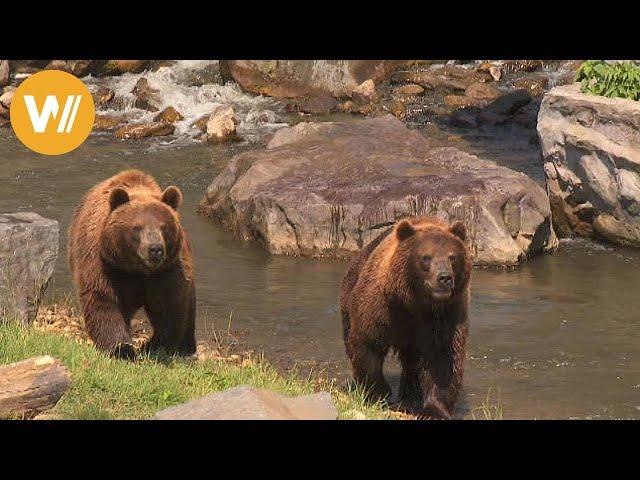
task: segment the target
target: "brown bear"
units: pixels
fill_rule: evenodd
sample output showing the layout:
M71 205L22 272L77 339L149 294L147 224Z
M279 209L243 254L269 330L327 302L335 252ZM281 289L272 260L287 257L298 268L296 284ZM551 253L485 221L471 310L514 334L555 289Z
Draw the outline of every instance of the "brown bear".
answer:
M383 362L390 348L398 354L402 367L399 394L400 403L407 410L431 417L450 419L462 384L466 340L468 329L468 306L472 264L470 254L465 244L467 228L459 221L449 226L436 218L413 217L402 220L375 239L354 258L342 282L340 301L345 347L352 365L354 380L369 390L371 397L387 399L391 390L383 375Z
M194 335L196 303L192 252L187 235L181 224L177 210L182 201L182 193L177 187L171 186L162 191L152 177L138 170L128 170L115 175L92 188L84 197L75 212L69 230L69 263L81 304L87 332L97 348L123 358L134 358L134 352L129 325L133 316L143 306L155 333L147 346L151 348L164 347L167 353L187 355L194 353L196 348Z

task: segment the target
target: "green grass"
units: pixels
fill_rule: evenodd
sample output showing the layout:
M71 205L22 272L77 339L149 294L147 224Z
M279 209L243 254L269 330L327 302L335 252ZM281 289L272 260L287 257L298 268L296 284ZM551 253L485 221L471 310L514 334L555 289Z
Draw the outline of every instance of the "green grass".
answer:
M245 384L268 389L287 395L309 394L318 389L313 381L300 379L294 371L284 376L262 359L255 359L242 365L214 360L201 362L177 358L156 359L145 357L134 363L111 358L99 352L93 347L53 333L43 332L6 322L0 324L0 365L19 361L39 355L51 355L60 360L68 369L72 378L72 386L51 412L56 418L71 419L142 419L149 418L162 409L218 391ZM330 390L341 418L361 418L378 419L389 418L391 414L380 405L368 405L362 391L345 392L327 384L324 390Z

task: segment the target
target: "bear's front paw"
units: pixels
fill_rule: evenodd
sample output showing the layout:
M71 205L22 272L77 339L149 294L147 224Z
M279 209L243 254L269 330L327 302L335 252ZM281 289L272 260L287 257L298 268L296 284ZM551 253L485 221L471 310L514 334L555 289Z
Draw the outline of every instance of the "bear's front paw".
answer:
M112 353L115 358L127 360L135 360L136 356L136 352L132 344L128 343L119 343L115 348Z

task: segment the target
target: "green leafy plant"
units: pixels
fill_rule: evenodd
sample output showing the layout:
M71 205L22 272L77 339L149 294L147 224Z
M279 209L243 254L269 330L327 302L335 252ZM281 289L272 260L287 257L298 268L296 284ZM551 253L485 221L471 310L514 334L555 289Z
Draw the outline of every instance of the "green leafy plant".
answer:
M610 63L600 60L588 60L583 63L576 73L575 81L581 82L581 92L599 95L611 98L622 98L640 101L640 68L631 62L624 62Z

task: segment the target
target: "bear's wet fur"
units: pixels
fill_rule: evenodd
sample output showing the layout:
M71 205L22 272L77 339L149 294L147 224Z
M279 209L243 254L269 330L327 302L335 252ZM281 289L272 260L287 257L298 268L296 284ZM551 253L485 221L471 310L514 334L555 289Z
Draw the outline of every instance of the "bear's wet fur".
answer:
M196 303L192 253L188 237L182 226L177 211L182 201L182 194L177 187L171 186L162 191L152 177L138 170L126 170L96 185L85 195L75 211L68 233L70 268L81 305L87 331L98 349L120 357L131 358L135 356L131 338L130 323L134 314L141 308L145 309L154 331L149 348L163 347L168 354L190 355L195 352L195 323Z
M400 405L405 409L429 417L451 419L462 384L468 327L468 311L472 263L470 253L465 244L467 233L463 223L457 222L449 225L436 218L422 217L412 217L401 220L370 243L354 258L342 281L340 301L345 348L352 365L354 380L370 392L370 398L388 399L390 388L383 376L383 362L390 349L397 352L402 366L399 394Z

